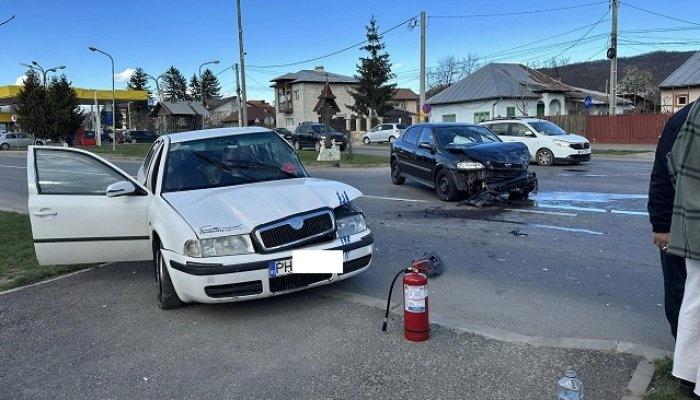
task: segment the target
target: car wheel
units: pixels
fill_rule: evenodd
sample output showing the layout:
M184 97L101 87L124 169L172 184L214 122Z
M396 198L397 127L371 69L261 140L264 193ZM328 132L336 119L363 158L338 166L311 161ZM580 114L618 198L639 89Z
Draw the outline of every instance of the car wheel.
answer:
M10 145L7 143L2 143L0 146L0 150L8 150L10 149Z
M160 309L173 309L181 307L184 304L177 294L171 280L160 249L155 252L154 258L156 265L159 288L158 301Z
M392 160L390 164L391 172L391 179L392 183L396 185L400 185L404 183L405 179L401 174L398 162L395 158L394 160Z
M509 195L509 200L526 200L529 196L530 192L529 191L527 192L510 192Z
M538 150L536 157L537 163L542 166L548 166L552 165L554 160L554 156L551 150L545 148Z
M130 143L134 144L137 143L137 140L135 139L132 139L131 138Z
M341 152L345 151L346 147L346 145L342 144L344 145L340 145L339 148L339 149Z
M389 143L394 143L394 142L396 138L394 136L390 136L389 139Z
M435 190L438 198L443 201L448 201L448 202L456 200L459 196L459 192L450 173L448 169L442 169L438 174L435 181Z
M302 147L299 141L295 141L294 140L293 145L296 151L298 151L302 150Z
M37 141L36 140L35 145L39 145L40 146L44 145L44 142L42 141Z
M369 138L368 137L364 137L363 139L363 143L366 145L369 145L371 142Z

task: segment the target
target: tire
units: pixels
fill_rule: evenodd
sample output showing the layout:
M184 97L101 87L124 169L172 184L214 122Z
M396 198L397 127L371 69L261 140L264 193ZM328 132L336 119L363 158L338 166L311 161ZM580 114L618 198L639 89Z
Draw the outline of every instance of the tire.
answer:
M393 136L390 136L388 141L390 142L388 143L395 143L393 142L397 139Z
M510 192L509 195L509 200L524 200L528 199L530 192Z
M159 292L157 298L160 308L164 310L179 308L184 304L177 294L177 293L173 285L161 253L160 248L155 251L154 257L154 261L157 272L157 276L159 285Z
M369 145L371 142L369 138L368 137L364 137L363 139L363 143L366 145Z
M536 155L536 160L539 165L544 166L549 166L553 164L554 160L554 156L551 150L547 149L548 148L539 149Z
M0 150L8 150L10 149L10 145L7 143L2 143L0 146Z
M132 139L131 138L130 143L135 144L137 143L137 140L136 139Z
M296 151L301 151L302 149L302 147L300 143L298 142L300 141L295 141L294 140L293 145Z
M340 145L339 148L339 149L341 152L345 151L345 150L347 146L343 144L344 145Z
M405 178L401 175L399 166L398 161L395 159L390 162L391 176L391 180L393 184L397 185L401 185L405 182Z
M437 175L435 181L435 191L437 196L440 200L449 202L457 200L460 194L455 184L451 174L448 169L442 169Z
M36 145L43 146L44 144L44 142L39 140L40 141L36 141L35 144Z

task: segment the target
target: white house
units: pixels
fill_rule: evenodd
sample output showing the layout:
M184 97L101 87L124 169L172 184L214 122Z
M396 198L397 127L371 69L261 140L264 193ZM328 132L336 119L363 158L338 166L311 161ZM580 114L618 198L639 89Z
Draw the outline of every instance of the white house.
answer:
M521 64L492 63L485 66L439 93L426 101L432 108L429 120L437 122L479 122L486 119L502 117L535 116L542 117L584 112L583 103L587 95L591 97L590 113L599 113L607 107L607 100L604 94L567 85L544 74ZM631 101L619 98L618 103L623 105L618 112L630 107Z
M676 112L688 104L700 98L700 52L697 52L670 75L659 85L661 101L661 112Z

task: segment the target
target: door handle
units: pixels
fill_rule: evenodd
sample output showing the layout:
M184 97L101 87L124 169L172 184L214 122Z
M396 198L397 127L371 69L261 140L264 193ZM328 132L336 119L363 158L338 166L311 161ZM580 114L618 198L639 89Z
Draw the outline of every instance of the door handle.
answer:
M47 216L53 216L57 215L57 212L53 210L49 209L43 209L45 210L37 211L33 212L32 214L36 216L42 217Z

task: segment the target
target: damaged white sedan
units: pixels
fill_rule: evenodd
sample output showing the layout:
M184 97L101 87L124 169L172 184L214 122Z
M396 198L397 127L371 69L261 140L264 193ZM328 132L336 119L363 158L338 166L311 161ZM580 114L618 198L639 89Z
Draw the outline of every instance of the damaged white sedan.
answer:
M362 195L357 189L339 182L310 178L291 147L275 133L263 128L229 128L178 133L160 137L152 146L135 179L111 163L91 153L78 149L51 147L30 147L27 158L29 209L37 259L43 265L152 260L159 288L158 300L161 308L174 308L189 302L215 303L266 297L330 283L355 275L369 267L373 249L373 238L362 213L351 201ZM293 273L292 250L342 250L342 273Z

